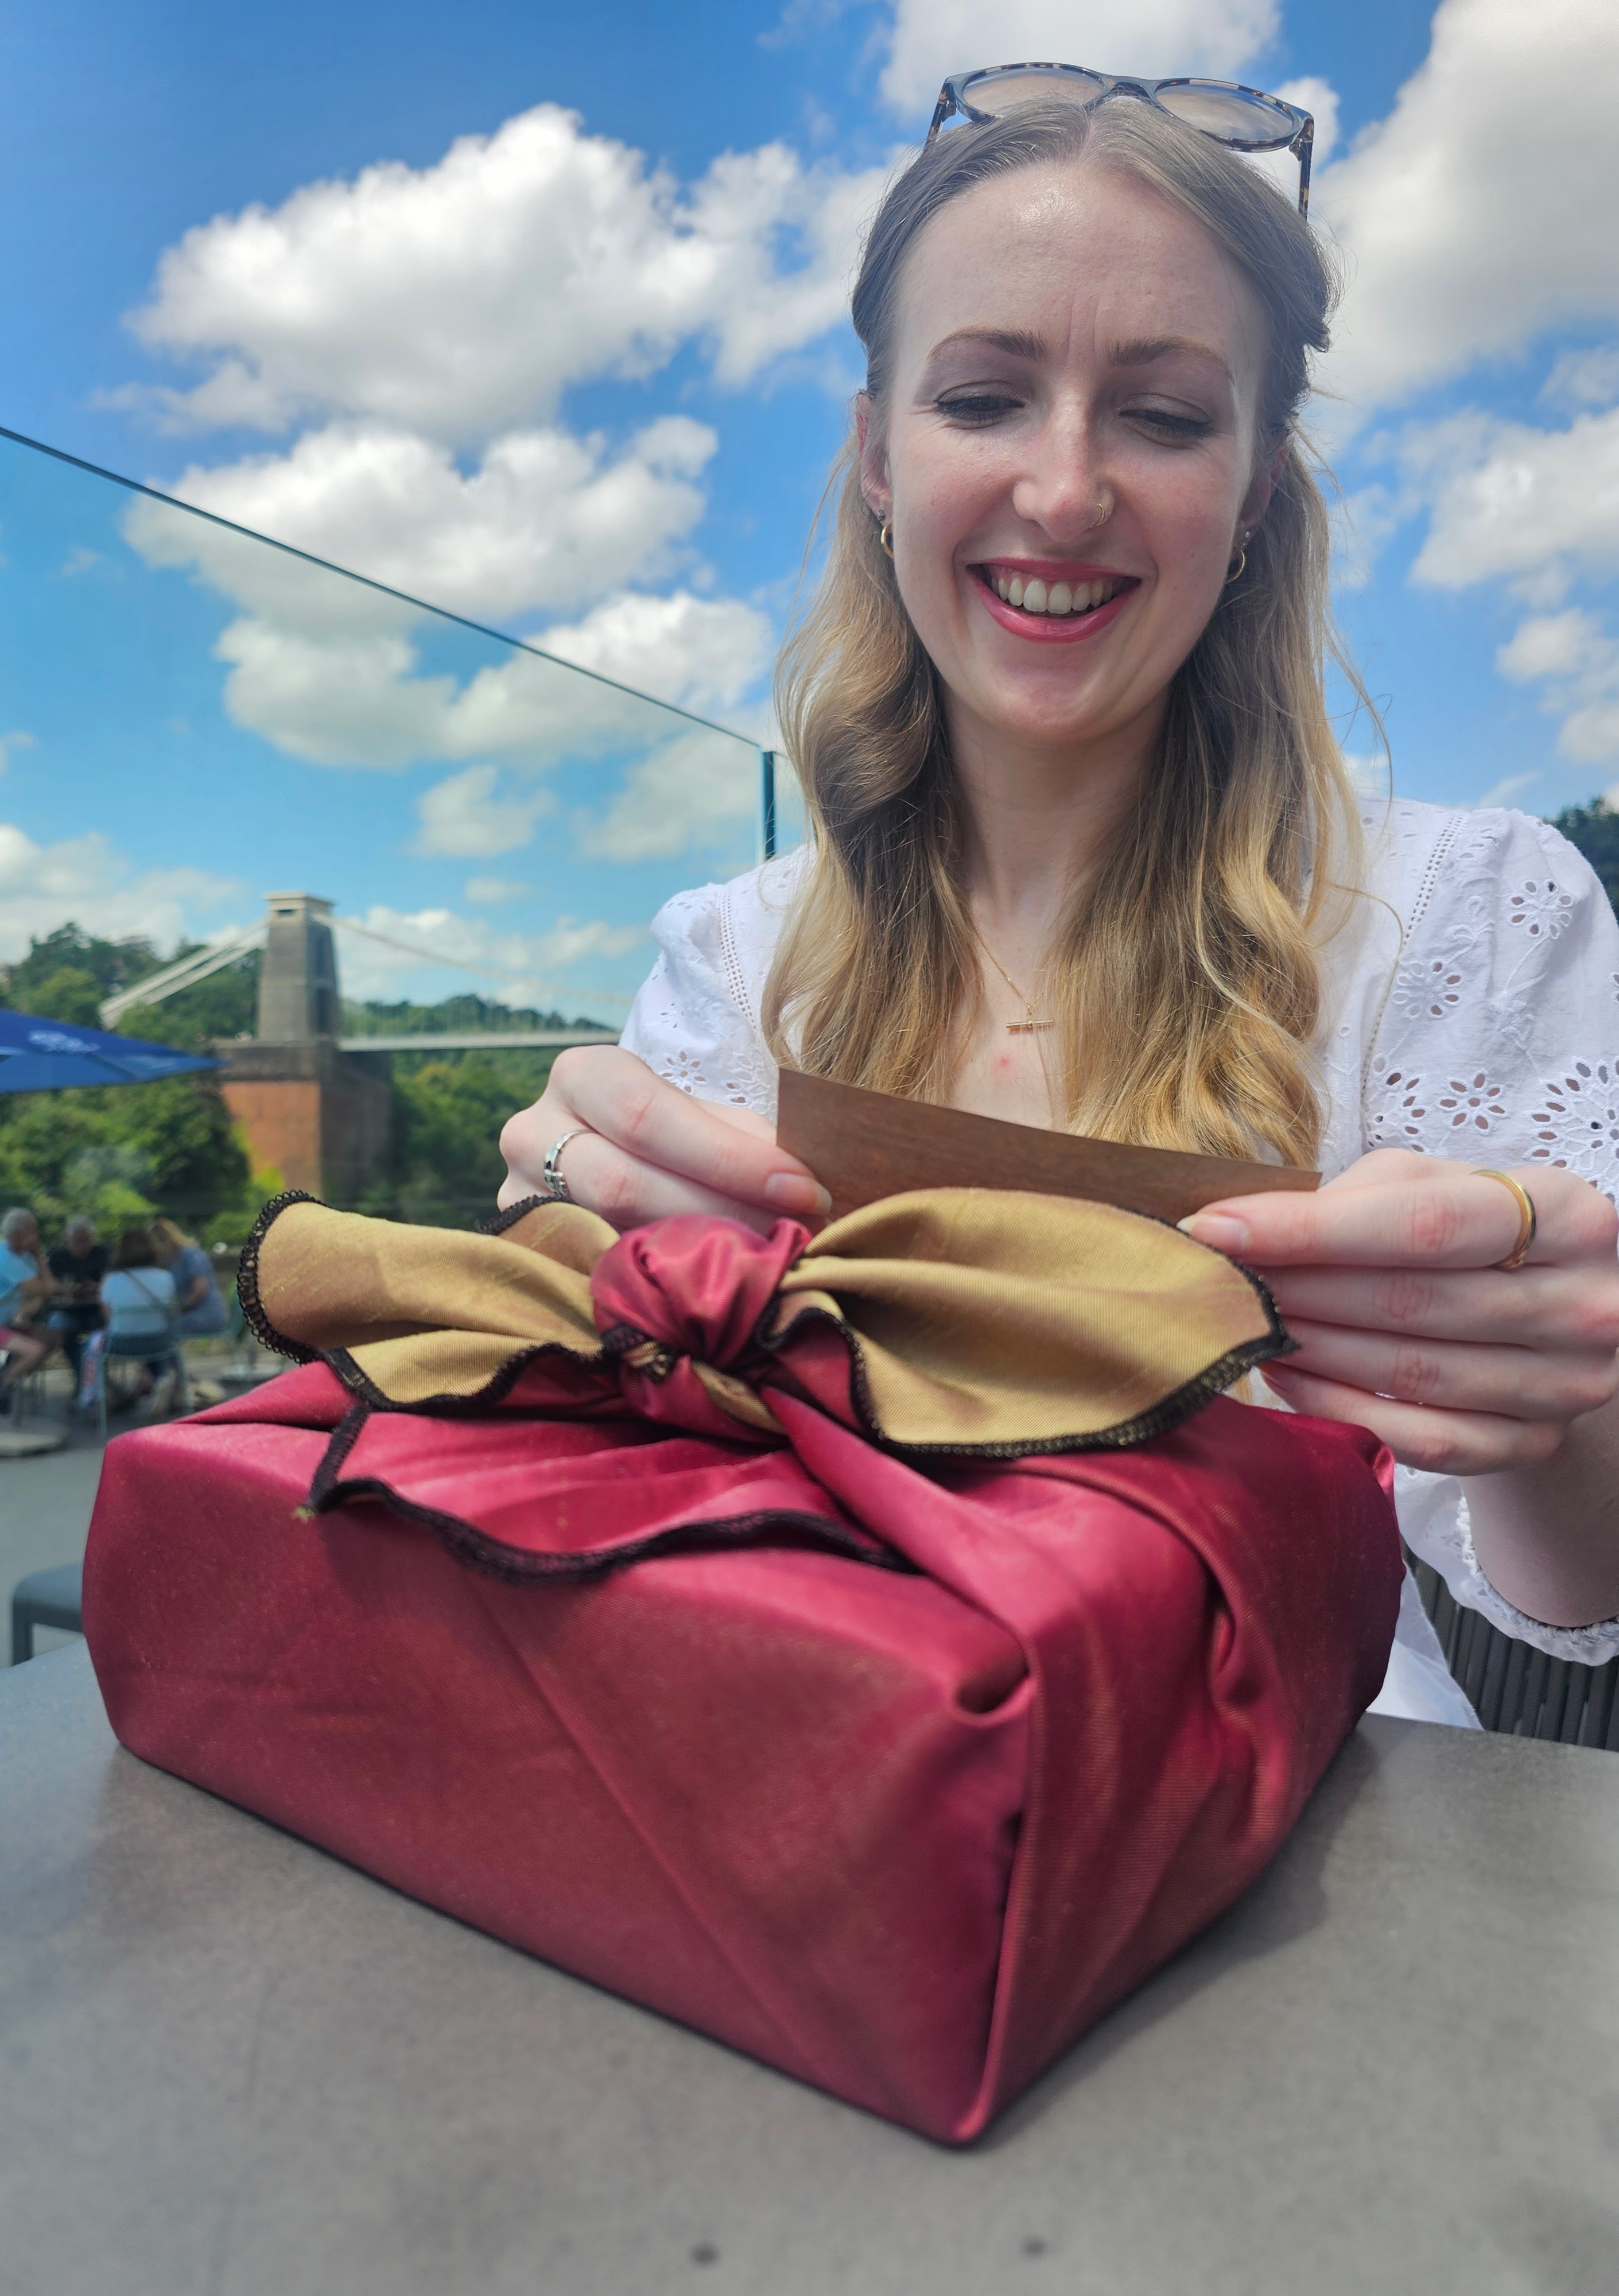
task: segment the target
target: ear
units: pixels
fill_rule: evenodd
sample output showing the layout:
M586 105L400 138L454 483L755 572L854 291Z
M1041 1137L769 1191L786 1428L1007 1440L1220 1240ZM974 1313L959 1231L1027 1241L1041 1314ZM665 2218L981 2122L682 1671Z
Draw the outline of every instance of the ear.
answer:
M1286 464L1292 441L1286 438L1272 455L1258 466L1251 480L1239 513L1239 527L1251 536L1263 521Z
M893 502L886 447L880 438L875 418L875 409L869 393L863 390L856 396L854 409L859 459L861 493L868 507L879 523L891 521Z

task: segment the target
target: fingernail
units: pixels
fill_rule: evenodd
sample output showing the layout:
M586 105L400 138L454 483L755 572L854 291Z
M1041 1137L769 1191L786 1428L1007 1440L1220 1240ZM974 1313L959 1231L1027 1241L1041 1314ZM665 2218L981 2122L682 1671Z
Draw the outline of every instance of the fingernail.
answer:
M1199 1212L1182 1219L1178 1225L1182 1231L1200 1243L1228 1255L1239 1254L1249 1248L1251 1233L1245 1222L1228 1215Z
M826 1189L809 1177L788 1172L780 1172L771 1176L765 1185L765 1194L766 1201L786 1211L824 1218L831 1209L831 1198Z

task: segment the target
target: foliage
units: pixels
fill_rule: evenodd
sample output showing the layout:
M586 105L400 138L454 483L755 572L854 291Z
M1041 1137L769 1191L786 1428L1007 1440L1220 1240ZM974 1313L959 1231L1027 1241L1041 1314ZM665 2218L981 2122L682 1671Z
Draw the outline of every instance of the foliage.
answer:
M356 1036L462 1031L519 1032L596 1025L589 1021L567 1022L559 1013L512 1007L466 992L431 1005L410 1003L343 1003L343 1026L346 1032Z
M44 1017L72 1025L100 1029L100 1006L103 992L94 975L84 967L62 966L47 975L31 993L30 1010Z
M75 1212L87 1213L105 1231L163 1212L187 1226L210 1231L223 1219L228 1226L239 1226L253 1185L248 1160L212 1078L183 1076L130 1087L0 1095L0 1192L6 1202L29 1205L50 1236Z
M0 1095L0 1197L34 1209L49 1237L75 1212L86 1213L107 1233L163 1212L212 1241L237 1242L245 1236L261 1196L213 1076L182 1076L128 1087ZM100 1026L100 1001L168 963L146 941L107 941L70 922L33 941L29 955L9 969L4 993L12 1008L78 1025ZM241 1008L242 988L230 979L234 967L160 1005L136 1006L125 1015L120 1032L198 1049ZM232 984L211 998L216 980Z
M62 1012L44 1000L47 994L80 994L79 976L88 976L97 993L97 1000L128 987L165 963L145 939L133 939L115 942L87 934L77 924L70 922L46 936L34 938L28 955L7 969L4 1001L13 1009L85 1025L96 1025L96 1014Z
M1588 806L1570 808L1552 817L1549 823L1588 858L1615 909L1619 913L1619 815L1600 797Z
M500 1130L510 1115L539 1096L553 1055L546 1051L496 1050L433 1055L399 1054L394 1058L395 1177L370 1191L360 1209L421 1224L476 1227L491 1216L505 1170L497 1145Z

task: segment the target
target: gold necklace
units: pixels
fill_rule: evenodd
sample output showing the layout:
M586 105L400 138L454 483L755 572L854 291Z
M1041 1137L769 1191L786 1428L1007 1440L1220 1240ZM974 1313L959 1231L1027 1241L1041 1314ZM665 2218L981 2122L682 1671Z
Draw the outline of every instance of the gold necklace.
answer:
M1026 1013L1030 1016L1022 1021L1005 1023L1006 1033L1016 1034L1041 1032L1050 1029L1053 1024L1033 1018L1028 997L1006 971L975 925L974 931L981 949L1007 985L1024 1005Z

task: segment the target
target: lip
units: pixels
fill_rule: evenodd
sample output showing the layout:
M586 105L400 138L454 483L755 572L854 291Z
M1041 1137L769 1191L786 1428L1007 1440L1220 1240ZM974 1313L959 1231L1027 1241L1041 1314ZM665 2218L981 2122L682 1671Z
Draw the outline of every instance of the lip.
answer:
M1117 619L1141 587L1140 578L1123 575L1116 570L1075 562L1018 559L984 562L970 568L975 587L986 609L997 622L1019 638L1037 644L1075 644L1098 634ZM1051 618L1029 616L1000 598L989 578L991 570L1048 581L1122 579L1128 586L1103 605L1080 617Z

